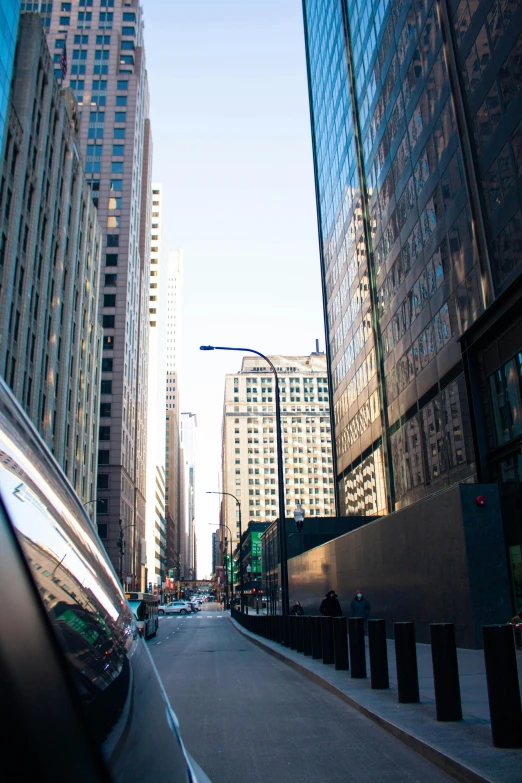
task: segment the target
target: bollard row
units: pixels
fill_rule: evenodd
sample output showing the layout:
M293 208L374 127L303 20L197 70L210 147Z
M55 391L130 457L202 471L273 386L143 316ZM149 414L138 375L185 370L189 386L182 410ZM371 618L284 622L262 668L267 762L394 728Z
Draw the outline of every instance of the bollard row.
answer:
M336 670L349 670L353 679L367 678L365 631L365 621L361 618L311 616L249 615L233 609L230 615L246 630L329 665L334 665ZM513 629L510 625L500 626L483 626L484 651L493 745L500 748L522 748L522 710ZM437 720L443 722L462 720L462 710L455 630L454 624L446 623L430 624L431 649ZM418 703L420 699L414 622L395 622L394 632L398 693L398 701L402 704ZM388 653L385 621L381 619L367 620L371 689L389 689Z

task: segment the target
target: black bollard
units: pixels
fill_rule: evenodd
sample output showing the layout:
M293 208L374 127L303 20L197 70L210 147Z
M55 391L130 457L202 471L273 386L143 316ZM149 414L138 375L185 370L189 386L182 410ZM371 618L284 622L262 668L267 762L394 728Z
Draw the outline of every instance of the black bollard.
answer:
M437 719L439 721L457 721L462 720L462 713L459 674L454 624L448 623L430 624L431 646Z
M347 619L344 617L333 618L333 632L334 652L335 670L349 670L348 645L348 634Z
M366 667L365 636L364 638L364 618L348 618L349 636L349 649L351 665L351 678L366 678L367 674Z
M333 664L334 662L333 627L333 617L323 617L321 621L322 656L323 664Z
M416 703L420 702L414 623L412 622L399 622L394 624L396 662L398 685L398 699L399 703Z
M303 633L304 629L303 618L302 616L296 616L294 621L296 629L296 652L300 653L304 652L304 637Z
M295 650L297 642L296 633L295 616L289 616L289 624L290 636L289 634L290 642L290 649Z
M305 656L312 656L312 617L302 617L303 629L303 652Z
M385 622L383 619L373 619L368 621L368 632L371 682L371 689L385 689L389 688L388 656L387 651L387 644Z
M511 625L501 626L483 626L484 652L493 743L494 747L505 748L522 748L522 714L513 629Z
M322 645L321 626L321 622L322 618L318 616L311 617L312 623L312 629L311 633L312 639L312 659L322 659Z
M289 632L289 618L286 616L281 616L281 622L282 644L286 647L290 647Z

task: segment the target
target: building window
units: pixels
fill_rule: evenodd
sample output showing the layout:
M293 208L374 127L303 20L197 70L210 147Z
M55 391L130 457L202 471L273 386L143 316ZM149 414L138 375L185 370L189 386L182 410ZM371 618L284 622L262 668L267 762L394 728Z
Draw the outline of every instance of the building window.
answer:
M99 429L99 441L109 441L110 439L110 430L111 430L110 426L100 426Z
M103 394L112 394L112 380L102 380L101 382L101 386L100 393Z
M107 515L109 512L109 500L108 498L104 498L102 499L98 499L97 502L97 515Z
M115 324L115 316L113 315L103 315L102 318L102 324L103 328L114 328Z
M99 538L103 540L107 539L108 535L108 527L107 523L101 523L97 525L98 529L98 532Z

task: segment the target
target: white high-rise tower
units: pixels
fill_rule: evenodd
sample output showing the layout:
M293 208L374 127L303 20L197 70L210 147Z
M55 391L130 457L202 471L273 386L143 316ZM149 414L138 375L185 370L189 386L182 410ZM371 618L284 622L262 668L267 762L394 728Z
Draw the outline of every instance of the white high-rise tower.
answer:
M147 581L158 592L164 582L167 563L167 539L165 505L165 456L164 439L161 434L165 429L164 409L166 394L166 377L165 373L167 329L167 267L162 259L161 246L162 212L162 185L152 183L151 243L151 256L149 302L149 345L147 416L147 443L146 478L147 495L146 514L146 535Z

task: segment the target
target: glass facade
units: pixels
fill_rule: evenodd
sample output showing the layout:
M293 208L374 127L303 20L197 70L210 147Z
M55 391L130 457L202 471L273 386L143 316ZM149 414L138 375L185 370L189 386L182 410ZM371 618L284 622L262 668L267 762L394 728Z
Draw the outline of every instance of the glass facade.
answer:
M470 197L470 178L467 170L469 141L457 117L462 98L451 77L456 58L454 46L443 44L444 13L431 0L362 1L344 0L326 5L318 0L303 0L325 304L335 422L337 470L342 513L376 513L394 510L457 481L475 480L475 459L459 338L486 309L488 291L477 238L476 205ZM502 267L512 269L518 218L515 214L502 248L508 256ZM514 185L509 173L501 180L502 194ZM515 172L514 152L509 166L501 157L502 172ZM510 150L519 143L515 133Z
M20 10L20 0L2 0L0 7L0 153L3 146L11 79Z
M317 0L303 0L329 371L334 410L336 466L341 513L375 514L395 510L459 481L498 482L503 506L504 529L514 584L522 561L522 484L519 459L522 430L521 354L522 350L522 5L516 0L343 0L326 4Z

